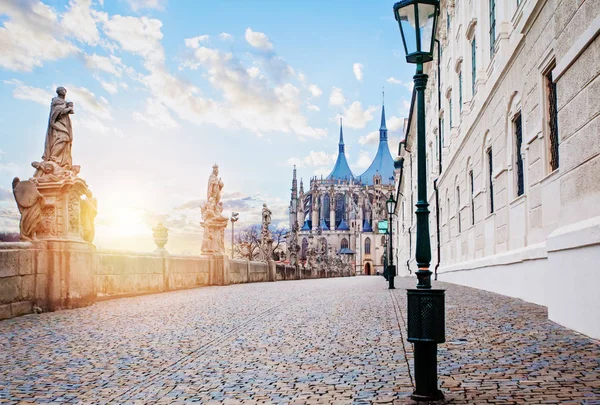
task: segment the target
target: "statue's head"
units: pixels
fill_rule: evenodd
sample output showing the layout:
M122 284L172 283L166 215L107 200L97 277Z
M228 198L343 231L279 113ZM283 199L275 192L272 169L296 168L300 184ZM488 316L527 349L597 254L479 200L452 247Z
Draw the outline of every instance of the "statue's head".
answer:
M214 165L213 166L213 172L216 176L218 173L218 165L216 164Z
M67 92L67 90L63 87L59 87L56 89L56 93L61 97L64 98L66 96Z
M266 203L263 203L263 208L266 208L267 207Z

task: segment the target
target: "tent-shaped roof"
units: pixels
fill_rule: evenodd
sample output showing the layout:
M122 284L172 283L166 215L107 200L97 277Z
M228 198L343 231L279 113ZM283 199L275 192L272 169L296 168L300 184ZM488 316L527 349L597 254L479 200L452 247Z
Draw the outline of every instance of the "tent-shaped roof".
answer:
M345 148L344 144L343 137L342 123L340 118L340 134L338 156L334 167L332 171L327 178L327 180L352 180L355 178L348 164L345 154Z
M373 185L373 177L377 175L381 176L382 184L394 184L393 180L391 179L394 175L394 161L390 152L388 144L388 139L385 115L385 109L382 105L382 111L379 143L377 153L373 161L369 167L364 173L360 175L360 180L367 185Z

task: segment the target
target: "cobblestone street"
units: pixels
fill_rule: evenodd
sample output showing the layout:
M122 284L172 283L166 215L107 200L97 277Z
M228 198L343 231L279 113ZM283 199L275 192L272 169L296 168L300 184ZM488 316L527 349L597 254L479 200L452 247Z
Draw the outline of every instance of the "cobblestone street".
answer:
M414 287L414 279L397 279L397 289L391 294L381 276L250 284L204 288L106 301L81 309L21 317L0 322L0 403L181 403L191 401L203 403L409 403L414 382L412 376L412 347L406 340L406 289ZM438 283L434 286L447 289L447 342L439 347L440 383L448 403L473 404L488 403L511 404L563 403L580 404L600 404L600 343L548 321L544 308L507 297L450 284Z

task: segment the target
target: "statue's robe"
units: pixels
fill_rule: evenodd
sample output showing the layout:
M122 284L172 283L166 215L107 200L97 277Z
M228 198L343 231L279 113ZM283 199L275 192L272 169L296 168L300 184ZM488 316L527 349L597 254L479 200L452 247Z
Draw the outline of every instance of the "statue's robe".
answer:
M46 137L44 154L42 158L46 161L55 161L60 167L70 168L72 164L71 148L73 138L72 127L70 118L66 100L59 97L52 98L48 127Z

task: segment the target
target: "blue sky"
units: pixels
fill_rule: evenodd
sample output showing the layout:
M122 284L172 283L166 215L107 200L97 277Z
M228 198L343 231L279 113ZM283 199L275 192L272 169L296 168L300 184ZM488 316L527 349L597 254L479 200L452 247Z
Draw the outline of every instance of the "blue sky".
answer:
M392 1L298 1L52 0L0 0L0 178L0 229L16 230L18 214L9 189L13 177L27 178L34 173L29 163L41 157L51 98L57 85L67 87L67 98L75 103L73 159L99 201L97 244L101 247L152 249L150 226L162 218L180 240L193 241L174 250L191 251L199 232L200 211L197 207L205 196L206 182L213 163L218 163L225 186L225 210L241 211L241 226L258 221L262 201L272 206L275 220L286 222L293 163L298 165L298 176L327 175L336 159L340 113L344 118L344 132L351 168L360 175L375 154L381 108L381 91L384 86L392 155L397 149L402 121L408 110L413 69L404 60L400 35L392 14Z

